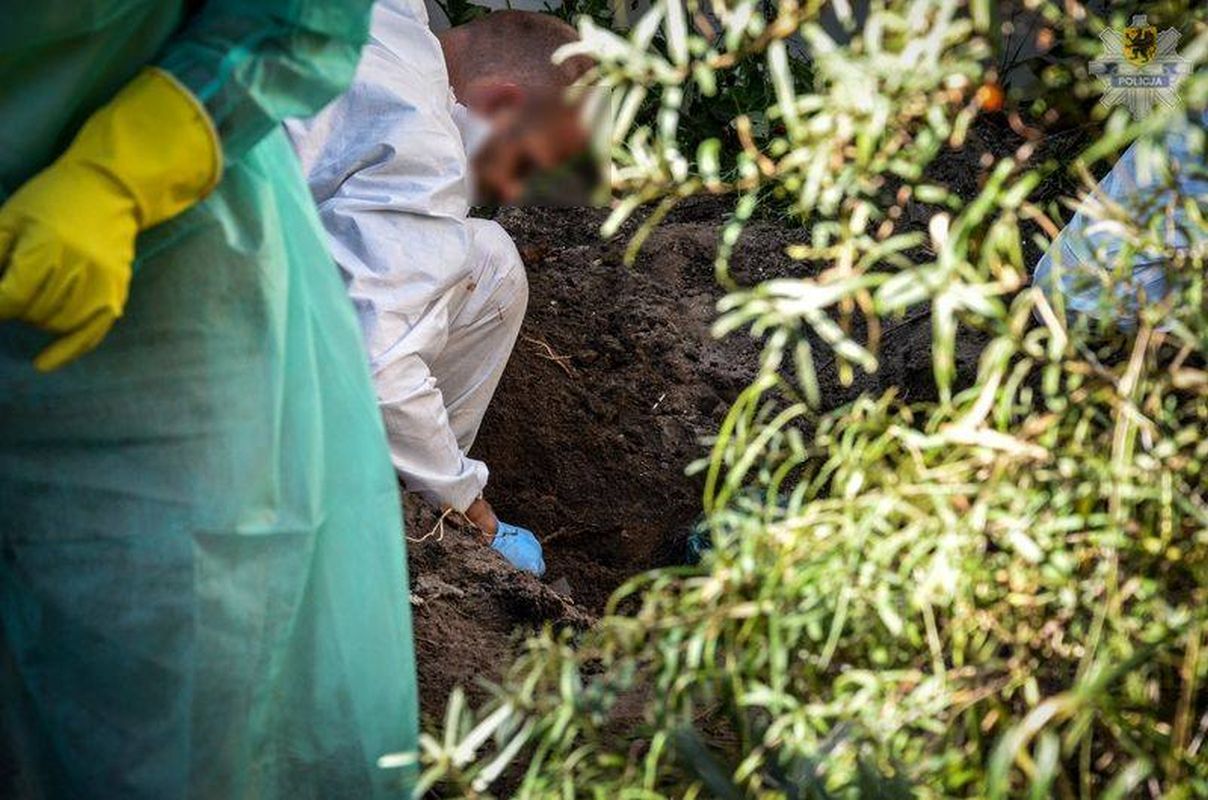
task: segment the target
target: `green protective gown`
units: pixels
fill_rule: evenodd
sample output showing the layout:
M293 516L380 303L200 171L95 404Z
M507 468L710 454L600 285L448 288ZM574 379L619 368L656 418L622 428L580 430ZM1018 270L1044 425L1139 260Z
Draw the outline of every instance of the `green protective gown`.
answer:
M0 323L0 797L279 798L362 798L403 794L411 774L377 769L379 755L415 749L418 711L398 492L353 313L279 120L315 112L350 81L368 26L369 0L0 0L0 201L61 152L83 121L148 63L167 68L207 105L223 142L227 170L217 191L183 215L140 236L127 311L98 350L50 375L35 374L31 361L50 337L19 323Z

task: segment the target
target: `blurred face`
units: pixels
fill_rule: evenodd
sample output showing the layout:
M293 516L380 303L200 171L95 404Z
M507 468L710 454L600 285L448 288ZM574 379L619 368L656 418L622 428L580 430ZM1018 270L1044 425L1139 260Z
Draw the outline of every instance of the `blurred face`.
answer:
M529 103L518 103L486 115L491 132L474 157L472 166L479 202L513 203L520 199L530 178L537 173L553 169L584 151L589 143L589 136L580 119L579 110L560 102L551 102L542 107Z

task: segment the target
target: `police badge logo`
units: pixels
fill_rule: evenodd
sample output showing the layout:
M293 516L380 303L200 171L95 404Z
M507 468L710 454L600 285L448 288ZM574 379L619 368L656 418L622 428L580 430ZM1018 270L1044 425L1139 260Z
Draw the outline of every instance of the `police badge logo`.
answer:
M1137 117L1145 116L1158 104L1174 106L1177 86L1190 70L1190 64L1178 54L1176 48L1181 35L1172 27L1159 32L1156 26L1150 24L1146 15L1136 15L1129 26L1122 31L1107 29L1100 36L1105 52L1089 64L1091 72L1100 76L1104 86L1103 103L1107 105L1124 105Z
M1128 62L1138 67L1143 67L1152 61L1157 51L1157 38L1158 32L1156 26L1146 24L1148 18L1144 15L1139 15L1133 19L1133 24L1125 28L1123 32L1124 37L1123 54Z

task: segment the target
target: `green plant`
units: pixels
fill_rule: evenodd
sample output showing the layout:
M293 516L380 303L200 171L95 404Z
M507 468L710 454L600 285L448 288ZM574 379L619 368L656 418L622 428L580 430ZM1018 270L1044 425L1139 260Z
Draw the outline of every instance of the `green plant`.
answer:
M613 90L614 181L619 198L607 232L649 203L644 232L684 197L705 193L737 195L735 218L722 235L716 273L730 292L719 308L718 336L748 330L765 342L761 371L728 413L705 461L705 509L715 545L700 565L640 575L619 591L607 618L578 640L549 633L534 638L486 708L470 709L454 695L443 732L424 737L422 791L438 783L462 796L482 796L511 764L517 797L1208 797L1208 437L1208 327L1206 198L1185 196L1162 155L1162 132L1181 118L1201 119L1208 101L1208 31L1201 20L1186 19L1184 56L1196 66L1176 105L1136 122L1112 114L1094 144L1072 166L1041 157L1044 133L1009 109L1026 139L1009 156L972 158L978 188L964 196L933 177L931 166L965 149L992 54L989 1L881 0L860 24L832 3L853 36L837 42L819 24L824 2L783 0L768 19L752 1L714 4L721 28L710 37L687 23L696 6L668 0L656 4L624 38L585 21L582 48L600 61L592 80ZM1027 248L1057 233L1060 204L1040 202L1046 177L1070 168L1089 183L1089 168L1134 141L1166 172L1167 190L1139 216L1087 196L1083 203L1129 243L1106 277L1105 306L1131 281L1134 254L1161 255L1174 290L1143 306L1126 329L1067 315L1028 282ZM931 317L936 397L907 405L891 391L830 410L818 389L816 363L828 358L846 379L878 367L878 342L907 313ZM723 173L716 136L687 151L680 135L686 83L709 97L723 74L754 58L764 61L775 101L734 116L740 146L731 173ZM728 258L745 222L759 203L778 205L803 221L799 275L741 287L728 271ZM1049 13L1050 24L1071 40L1095 35L1099 22L1079 5L1080 15ZM976 374L957 382L954 353L968 331L985 339ZM809 84L794 80L786 40L802 34L814 58ZM617 703L644 712L638 730L618 730ZM659 108L651 125L634 121L651 96ZM755 112L771 123L765 140L754 136ZM1186 246L1171 247L1170 228L1178 218ZM1203 154L1203 127L1191 138Z
M459 26L491 13L491 7L478 4L470 0L433 0L445 16L451 27Z
M564 2L556 1L545 3L544 12L556 16L570 24L576 24L582 18L590 19L596 25L611 29L626 19L636 6L636 0L568 0Z

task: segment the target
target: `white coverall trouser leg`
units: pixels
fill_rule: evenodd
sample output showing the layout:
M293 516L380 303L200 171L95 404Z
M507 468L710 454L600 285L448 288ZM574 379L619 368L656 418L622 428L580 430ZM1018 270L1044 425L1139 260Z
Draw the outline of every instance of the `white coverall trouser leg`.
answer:
M489 403L498 384L521 327L528 301L528 286L524 265L510 236L494 221L472 218L466 221L472 233L469 279L452 291L456 293L449 301L450 317L447 343L429 367L444 400L452 430L463 453L468 451L475 439Z

